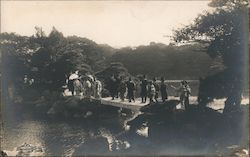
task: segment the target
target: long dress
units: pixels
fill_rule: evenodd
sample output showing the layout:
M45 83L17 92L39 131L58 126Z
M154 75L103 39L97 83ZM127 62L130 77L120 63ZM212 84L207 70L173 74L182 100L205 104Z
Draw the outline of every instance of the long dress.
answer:
M148 94L147 91L148 93L147 89L147 85L148 83L146 79L145 79L143 80L142 80L140 85L141 87L141 91L140 95L141 93L142 102L146 102L147 94Z
M121 81L119 88L120 97L123 102L125 98L126 89L127 91L127 86L125 82L123 81Z
M91 98L92 92L93 94L92 87L92 86L89 80L88 80L86 81L85 82L85 86L84 84L85 90L85 97L87 98Z
M76 79L75 81L74 79L73 86L74 84L74 89L76 93L76 95L80 95L81 91L82 93L83 87L83 86L81 82L79 81L81 80Z
M181 92L180 97L181 105L185 107L186 110L189 106L189 97L191 93L191 87L190 89L189 85L183 85L179 88L180 94Z
M98 80L96 80L94 84L94 97L97 98L101 98L102 85L100 81Z
M154 85L152 84L150 85L149 86L149 96L150 102L153 102L153 97L154 99L155 95L156 90Z
M163 103L164 102L165 102L166 99L168 99L167 88L166 84L163 82L162 82L160 86L161 95Z
M128 97L130 103L131 101L131 100L135 101L134 97L135 85L133 81L128 81L127 83L128 93Z
M115 78L111 77L109 81L110 81L109 84L109 91L111 95L111 96L113 100L115 96L117 91L116 82Z
M72 95L74 95L74 85L73 84L74 80L68 80L68 88L70 92L71 90Z

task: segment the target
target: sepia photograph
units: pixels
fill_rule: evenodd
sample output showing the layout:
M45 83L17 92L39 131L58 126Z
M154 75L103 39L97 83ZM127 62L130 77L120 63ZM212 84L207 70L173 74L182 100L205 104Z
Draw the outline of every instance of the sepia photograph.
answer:
M0 93L1 97L0 118L0 157L15 156L164 156L214 156L249 157L249 15L250 5L248 0L163 0L158 1L144 0L79 0L74 1L66 0L1 0L0 5Z

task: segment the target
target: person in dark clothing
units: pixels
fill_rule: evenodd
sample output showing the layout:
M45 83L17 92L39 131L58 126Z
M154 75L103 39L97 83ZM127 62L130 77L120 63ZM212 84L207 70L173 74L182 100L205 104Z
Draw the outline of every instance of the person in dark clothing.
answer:
M70 80L68 81L68 85L69 91L70 91L73 96L74 94L74 83L73 85L74 81L75 80Z
M142 79L141 80L140 86L141 88L141 94L140 92L141 96L142 101L140 102L145 103L146 103L147 97L147 88L148 82L145 75L144 75Z
M156 78L153 79L153 84L155 88L155 95L154 96L155 102L158 102L158 100L157 100L159 96L160 89L159 85L156 81Z
M119 91L120 97L123 102L125 98L125 92L126 94L127 87L126 83L122 77L120 77L120 81L121 79L120 83L118 91Z
M74 93L74 83L73 85L74 81L75 80L68 80L68 87L69 91L71 91L73 97Z
M128 82L127 82L128 96L129 101L130 103L132 99L135 103L134 93L135 89L135 85L131 78L130 77Z
M115 97L118 98L119 96L119 87L121 80L118 75L116 75L114 76L115 80L115 85L114 83L115 88L114 86L115 92L114 90L115 94Z
M112 98L113 101L117 92L116 80L113 74L110 78L109 90Z
M74 79L68 79L68 81L67 85L69 90L72 94L73 97L74 94L74 86L73 82L74 84ZM71 71L69 76L71 76L73 74Z
M161 80L160 89L162 100L164 103L167 98L168 100L167 87L165 83L164 84L164 79L162 76Z

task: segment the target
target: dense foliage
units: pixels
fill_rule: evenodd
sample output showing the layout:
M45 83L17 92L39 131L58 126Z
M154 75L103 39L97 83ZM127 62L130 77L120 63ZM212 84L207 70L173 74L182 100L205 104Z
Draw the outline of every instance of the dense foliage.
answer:
M2 55L2 78L6 85L13 84L16 86L20 85L25 75L35 80L34 85L38 89L58 90L65 82L67 75L75 70L79 70L80 74L93 73L104 68L106 57L110 56L114 51L114 49L106 45L99 45L89 39L77 37L76 36L64 37L62 33L53 28L47 37L41 28L36 27L36 34L30 37L21 36L13 33L1 33L0 40Z
M109 59L110 62L119 62L123 63L130 73L134 75L139 75L147 74L150 78L163 76L167 79L197 79L201 76L207 76L208 72L211 71L211 65L214 64L213 60L201 49L201 45L197 44L193 45L179 46L172 46L159 43L152 43L147 46L140 46L133 49L129 47L124 48L120 49L111 57Z
M175 31L175 38L176 42L180 42L184 43L191 42L195 42L202 43L207 53L213 58L221 58L226 68L223 72L218 73L205 79L202 84L200 93L200 104L205 104L214 98L219 97L227 97L226 106L238 106L240 103L241 95L243 91L244 82L246 81L248 62L247 60L248 56L248 10L247 6L249 2L246 0L214 0L209 4L216 9L212 12L208 12L204 14L198 16L192 25L186 26L185 28Z

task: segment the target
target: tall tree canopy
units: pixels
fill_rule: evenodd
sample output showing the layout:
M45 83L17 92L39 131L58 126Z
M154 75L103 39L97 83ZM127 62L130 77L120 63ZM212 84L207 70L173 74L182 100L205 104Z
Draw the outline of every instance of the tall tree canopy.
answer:
M23 81L24 75L28 75L29 78L34 78L36 89L41 89L58 90L65 82L66 76L72 71L78 70L80 74L91 73L105 68L104 64L105 64L106 55L110 55L112 49L107 46L95 44L97 43L88 39L74 36L64 37L63 34L53 27L51 32L47 35L44 32L41 27L35 27L36 32L32 37L21 36L14 33L4 33L0 34L0 43L2 54L2 72L3 80L6 84L11 83L16 85L16 88Z
M226 106L235 106L239 105L241 97L245 76L247 76L248 50L248 25L248 0L212 0L209 5L214 8L214 11L205 13L197 17L192 24L174 32L174 40L179 43L180 42L184 43L191 42L198 42L203 44L205 49L209 55L213 58L222 58L224 64L226 69L220 73L214 75L206 78L204 84L201 84L200 93L201 93L199 101L203 105L213 99L210 98L219 97L227 97Z
M192 25L186 27L180 30L175 31L174 39L178 42L201 42L207 45L207 50L208 54L212 57L222 57L225 65L228 67L243 68L235 65L242 65L244 57L246 54L248 42L248 17L247 0L213 0L210 4L210 6L215 7L215 11L211 13L208 12L197 17Z

